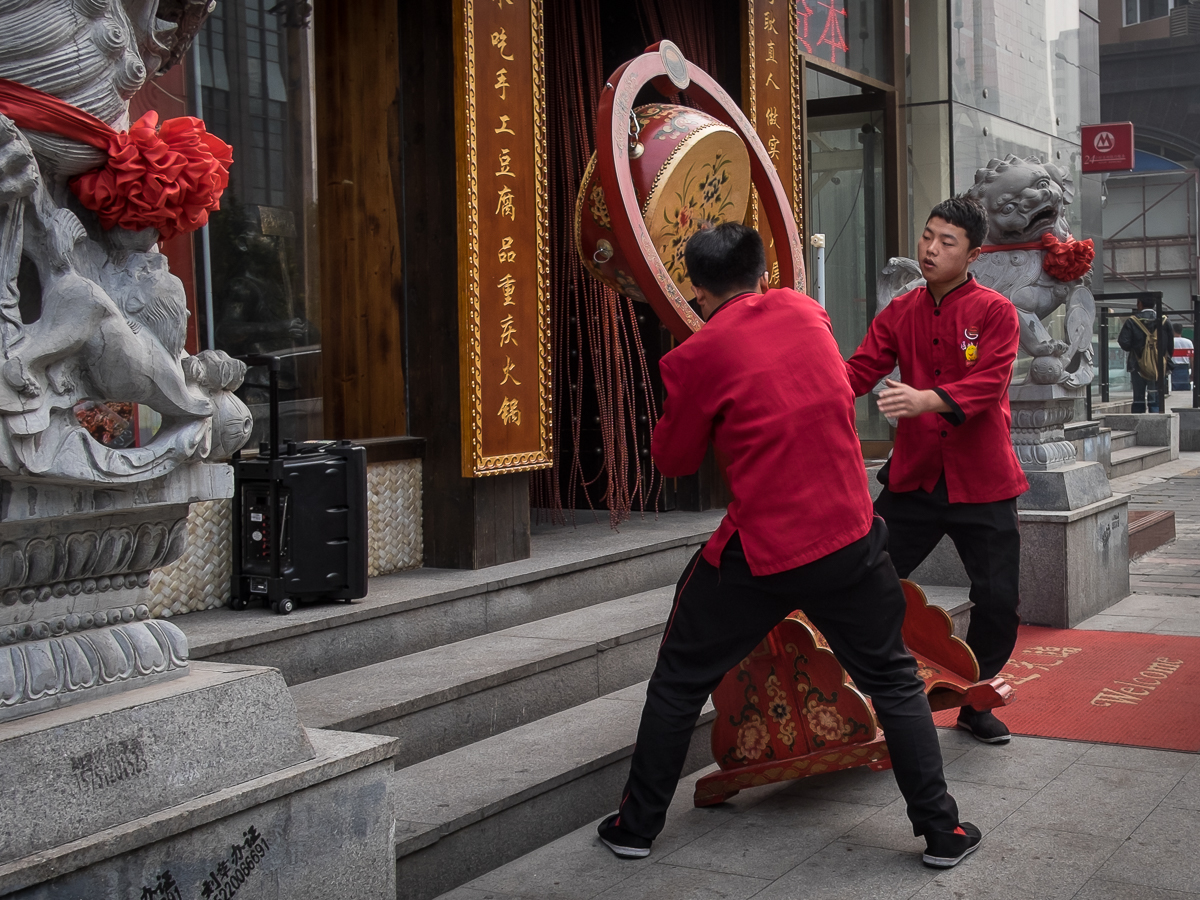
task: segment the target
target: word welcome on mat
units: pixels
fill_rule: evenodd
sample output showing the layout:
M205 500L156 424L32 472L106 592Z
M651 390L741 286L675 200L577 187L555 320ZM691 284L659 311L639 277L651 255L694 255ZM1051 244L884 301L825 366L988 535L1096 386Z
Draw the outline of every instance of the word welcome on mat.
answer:
M1139 633L1066 630L1021 626L1016 647L1001 675L1015 688L1015 698L1002 712L1003 721L1017 734L1195 752L1200 752L1200 638ZM937 725L953 726L957 712L952 710L934 714Z

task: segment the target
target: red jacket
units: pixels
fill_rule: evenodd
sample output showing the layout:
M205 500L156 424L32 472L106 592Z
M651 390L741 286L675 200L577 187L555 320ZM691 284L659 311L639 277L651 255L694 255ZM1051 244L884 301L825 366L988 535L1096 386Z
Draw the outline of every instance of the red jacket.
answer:
M854 398L826 312L813 300L790 289L773 289L762 295L746 293L724 303L701 330L661 359L660 368L667 394L663 414L653 434L652 453L658 467L667 477L695 473L711 439L734 497L720 526L704 548L704 558L717 567L726 542L738 531L752 574L774 574L817 560L867 535L874 517L855 422Z
M931 413L899 420L889 474L890 491L932 490L944 471L950 503L983 503L1014 498L1029 488L1011 444L1008 391L1019 342L1019 319L1014 305L1000 293L980 285L972 278L946 295L938 307L926 287L917 288L897 298L874 319L863 342L846 364L855 395L866 394L899 363L902 381L916 389L935 389L952 409L947 413Z

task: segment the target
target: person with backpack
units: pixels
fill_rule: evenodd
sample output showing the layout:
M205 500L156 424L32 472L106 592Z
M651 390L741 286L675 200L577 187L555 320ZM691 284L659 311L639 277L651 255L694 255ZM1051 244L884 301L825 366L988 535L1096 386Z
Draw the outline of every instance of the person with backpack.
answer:
M1163 412L1165 408L1164 398L1158 396L1157 386L1170 366L1167 354L1173 346L1173 334L1166 317L1162 317L1156 329L1155 324L1155 311L1153 301L1140 297L1137 302L1137 311L1125 321L1118 337L1118 345L1127 352L1127 369L1131 375L1133 394L1132 413L1147 413L1147 386L1153 387L1155 398L1151 412Z

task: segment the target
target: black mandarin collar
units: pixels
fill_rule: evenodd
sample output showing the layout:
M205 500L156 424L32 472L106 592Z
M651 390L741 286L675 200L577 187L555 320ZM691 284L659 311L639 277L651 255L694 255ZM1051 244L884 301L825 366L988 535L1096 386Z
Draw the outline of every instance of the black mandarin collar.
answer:
M935 301L931 292L926 285L925 289L930 302L935 309L944 307L948 301L954 298L962 291L972 286L976 283L973 274L968 273L966 281L954 288L945 295L940 302Z
M711 322L713 318L725 309L734 303L748 296L752 296L758 293L754 291L748 291L732 296L723 303L711 314L706 322Z

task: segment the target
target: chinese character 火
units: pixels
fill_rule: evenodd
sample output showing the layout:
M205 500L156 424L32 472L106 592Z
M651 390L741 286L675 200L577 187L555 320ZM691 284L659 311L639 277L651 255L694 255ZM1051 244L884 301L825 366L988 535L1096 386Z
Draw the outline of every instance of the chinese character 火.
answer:
M502 237L502 243L498 255L499 263L514 262L516 254L514 250L511 249L513 245L513 238L509 236Z
M515 346L518 342L515 339L515 326L513 316L510 314L501 321L502 334L500 340L500 347L512 342Z
M505 397L501 407L498 413L505 425L520 424L520 412L517 398L511 399Z
M511 158L510 151L506 148L499 150L499 162L500 170L494 174L498 177L502 176L515 177L515 173L513 173L509 167L511 162Z
M775 127L778 125L778 112L776 107L773 106L768 108L765 113L765 116L768 126Z
M515 215L514 196L511 188L506 185L501 187L498 193L498 203L496 213L500 215L506 215L511 219L515 221Z
M521 382L515 379L512 375L512 371L515 367L515 363L511 362L511 357L506 357L507 363L503 370L504 378L501 383L501 385L508 383L511 380L515 385L520 386Z
M509 116L505 115L500 115L500 127L494 130L495 134L504 133L515 135L515 132L508 128Z
M498 48L502 59L511 61L515 58L511 55L505 55L507 39L505 29L501 28L498 32L494 32L491 36L491 42L493 46Z
M497 71L497 79L494 87L501 92L500 93L502 100L506 100L506 91L509 86L506 76L507 71L506 68L502 68Z

